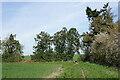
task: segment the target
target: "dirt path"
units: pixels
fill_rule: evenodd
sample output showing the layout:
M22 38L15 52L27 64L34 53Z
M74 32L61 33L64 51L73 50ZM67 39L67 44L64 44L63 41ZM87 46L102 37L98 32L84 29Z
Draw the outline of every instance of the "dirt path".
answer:
M61 74L62 72L63 74L63 70L62 65L61 65L56 72L54 72L50 75L47 77L45 78L55 78Z

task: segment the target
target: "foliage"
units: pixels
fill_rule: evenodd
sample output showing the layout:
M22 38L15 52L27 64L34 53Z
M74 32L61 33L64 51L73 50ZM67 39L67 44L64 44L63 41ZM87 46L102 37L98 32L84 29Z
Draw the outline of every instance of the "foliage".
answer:
M120 61L119 57L118 48L118 25L115 24L113 29L110 30L110 34L105 33L101 33L95 36L96 39L93 41L90 54L91 55L90 59L91 57L92 62L96 62L101 64L105 64L109 65L116 66L118 67L119 65L119 61Z
M90 29L89 33L87 32L82 34L83 39L82 40L83 44L82 42L82 48L85 54L84 62L85 61L94 62L96 63L108 65L114 66L118 66L119 59L118 58L118 44L117 46L118 40L118 36L117 38L118 32L118 27L117 23L114 23L112 18L116 16L112 14L114 13L111 13L111 8L109 7L109 3L108 3L103 6L103 9L100 9L100 11L97 11L97 9L93 10L90 9L92 8L87 7L86 11L88 18L88 19L90 22L89 31Z
M50 61L50 57L53 55L53 51L51 50L53 50L51 46L52 45L51 40L52 37L47 33L46 33L42 31L42 32L38 34L36 38L34 38L37 44L36 46L33 46L34 50L33 54L35 54L30 57L33 59L35 59L39 61Z
M78 53L79 55L80 41L80 36L77 30L75 29L77 28L71 28L68 32L66 28L67 27L63 27L61 31L56 32L53 36L50 36L49 34L42 31L41 33L37 35L37 39L36 37L35 40L37 44L37 45L32 48L34 48L34 52L32 53L35 54L30 56L32 57L30 58L35 59L39 61L65 61L72 60L74 53ZM52 46L54 46L54 50L53 52Z
M66 61L67 59L66 60L67 56L66 57L67 49L67 31L66 27L63 27L61 31L56 32L53 36L54 52L55 53L57 53L55 55L57 60L62 60Z
M74 54L73 59L74 62L82 61L80 59L80 54Z
M2 57L3 61L11 62L20 61L22 56L23 51L21 50L23 50L23 46L20 44L18 40L15 40L15 36L17 35L13 35L11 34L8 39L4 40L3 40L2 44L3 52Z
M71 28L67 33L67 52L69 56L70 54L69 59L72 59L74 54L76 54L74 53L81 54L79 53L80 45L80 36L77 30L75 29L77 28Z
M84 57L84 54L74 54L73 59L74 62L78 62L83 61Z
M1 60L2 52L2 42L0 38L0 58Z
M0 49L1 51L2 43L1 38L0 40Z

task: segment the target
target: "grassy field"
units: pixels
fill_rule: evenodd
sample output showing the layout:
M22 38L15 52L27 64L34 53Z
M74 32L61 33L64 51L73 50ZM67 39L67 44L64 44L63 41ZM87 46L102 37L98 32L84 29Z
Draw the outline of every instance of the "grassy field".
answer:
M31 59L31 56L26 56L22 59Z
M86 78L116 78L118 77L118 73L117 69L113 69L109 67L96 64L92 64L87 62L80 62L77 64L76 64L72 62L48 62L46 63L3 63L3 70L2 68L3 72L3 78L41 78L46 77L50 75L51 75L54 71L55 73L62 64L62 70L63 70L61 74L58 76L56 77L61 78L83 78L81 70L85 70L84 71Z
M55 63L3 63L2 66L2 77L5 78L41 78L49 76L51 73L55 72L60 65L61 64Z

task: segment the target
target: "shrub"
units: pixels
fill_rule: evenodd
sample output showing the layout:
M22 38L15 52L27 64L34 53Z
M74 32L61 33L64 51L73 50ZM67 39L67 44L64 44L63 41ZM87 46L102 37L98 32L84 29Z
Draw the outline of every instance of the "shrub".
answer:
M118 42L117 29L110 30L113 31L109 34L103 33L101 33L95 36L95 40L93 42L91 46L90 57L90 61L93 62L103 64L115 66L118 66L119 62L119 58L118 55L119 57L118 52Z

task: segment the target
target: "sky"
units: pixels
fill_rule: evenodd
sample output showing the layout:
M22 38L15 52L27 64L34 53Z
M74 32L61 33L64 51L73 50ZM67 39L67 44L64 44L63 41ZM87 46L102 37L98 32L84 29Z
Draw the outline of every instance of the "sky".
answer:
M28 55L32 54L33 50L33 47L35 44L34 38L36 37L36 34L38 34L42 31L48 32L51 36L52 35L56 32L61 30L63 28L61 27L66 27L68 30L73 27L77 29L80 34L84 33L82 32L87 32L89 28L89 22L87 18L86 13L85 11L87 6L91 7L93 9L98 9L98 10L103 7L104 4L106 4L106 2L3 2L2 5L2 38L3 40L11 34L16 34L16 39L20 41L20 42L24 47L24 55ZM112 8L111 12L112 12L116 15L118 15L118 3L116 2L110 2L110 7ZM114 22L117 21L118 17L114 18Z

